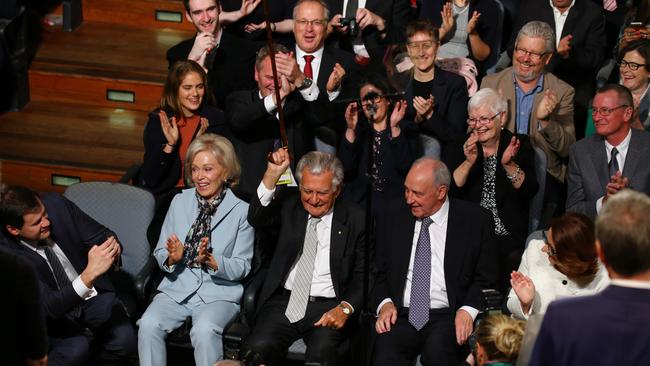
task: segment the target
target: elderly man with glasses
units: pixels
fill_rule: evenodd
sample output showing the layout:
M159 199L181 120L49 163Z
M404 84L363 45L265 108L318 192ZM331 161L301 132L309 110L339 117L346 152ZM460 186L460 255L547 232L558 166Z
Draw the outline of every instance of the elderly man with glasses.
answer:
M565 180L569 147L575 140L575 132L573 120L574 108L574 89L569 85L550 73L544 71L544 67L549 63L555 49L555 38L553 30L547 23L536 21L525 24L518 33L513 56L513 66L483 79L481 88L489 87L500 92L508 101L507 121L504 127L514 133L527 134L531 140L533 146L543 150L547 159L547 174L544 200L549 210L558 215L563 211L566 192Z
M612 196L624 188L628 188L650 194L650 166L641 160L650 156L650 132L630 128L634 112L632 95L625 86L611 84L603 87L596 94L593 101L593 120L597 135L587 137L571 146L569 159L567 211L579 212L593 218L599 213L603 204Z

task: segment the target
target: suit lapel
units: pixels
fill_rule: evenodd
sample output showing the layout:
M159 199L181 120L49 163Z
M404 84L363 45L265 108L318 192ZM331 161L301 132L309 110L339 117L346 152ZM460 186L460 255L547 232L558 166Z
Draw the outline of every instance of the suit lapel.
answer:
M627 152L623 169L622 174L628 178L630 183L635 182L634 176L637 171L637 167L639 160L642 155L640 143L638 139L638 134L636 134L634 129L632 129L631 137Z
M327 48L324 48L322 56L322 60L320 60L319 74L317 82L318 87L321 92L326 91L326 87L329 76L334 66L334 58Z
M456 206L453 200L449 198L449 208L444 259L444 267L445 281L448 299L450 307L454 308L456 306L455 302L456 294L452 291L457 287L455 281L459 278L458 273L463 266L466 244L463 242L466 240L463 232L464 228L462 220L462 215L456 212Z
M587 152L590 157L589 161L591 162L593 170L599 182L599 187L604 188L608 183L610 179L609 175L608 166L608 162L605 149L604 142L599 136L594 136L593 143L589 144L589 148Z
M215 217L211 219L211 231L213 231L227 215L231 212L234 207L238 205L240 201L236 200L232 192L230 191L226 193L226 194L223 200L217 209L215 215Z
M402 222L396 224L395 237L391 242L397 244L391 248L392 258L387 258L387 261L395 263L397 276L393 278L401 280L398 294L402 294L404 293L409 264L412 250L413 250L413 243L414 229L416 221L410 212L408 212L404 215L396 215L396 217L402 217L407 218ZM401 297L398 299L393 299L400 304L404 304Z
M346 249L346 238L348 237L347 216L347 211L343 205L340 204L335 206L334 212L331 225L330 240L330 271L335 292L339 297L340 293L340 280L339 275L341 266L341 262Z

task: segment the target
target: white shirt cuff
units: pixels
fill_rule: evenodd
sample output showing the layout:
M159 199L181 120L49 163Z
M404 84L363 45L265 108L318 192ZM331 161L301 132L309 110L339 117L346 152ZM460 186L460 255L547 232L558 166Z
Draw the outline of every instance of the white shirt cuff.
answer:
M604 197L605 196L601 197L596 201L596 210L597 214L599 213L602 208Z
M77 295L83 299L83 300L87 300L95 296L98 294L95 288L93 287L89 288L85 286L79 275L72 283L73 288Z
M458 310L464 310L469 313L472 318L473 322L475 320L479 312L479 310L469 306L463 306Z
M309 88L302 90L299 91L305 101L314 101L318 98L319 94L319 90L316 81L313 81L311 86Z
M328 98L330 102L336 99L340 94L341 90L341 86L339 86L335 91L331 92L328 91L327 94L328 94Z
M389 303L387 302L392 302L392 299L388 298L386 298L379 304L376 310L376 315L378 316L380 311L384 304Z
M259 199L261 204L265 207L269 205L273 199L275 191L275 187L271 190L267 189L264 185L261 181L257 189L257 195Z

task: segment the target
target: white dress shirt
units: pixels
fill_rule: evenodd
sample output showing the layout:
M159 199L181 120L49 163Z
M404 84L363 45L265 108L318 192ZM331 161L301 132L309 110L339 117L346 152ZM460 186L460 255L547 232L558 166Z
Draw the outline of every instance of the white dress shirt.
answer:
M555 24L555 29L556 47L558 47L566 20L571 9L575 5L575 0L572 1L570 5L563 13L557 8L553 4L552 0L548 0L553 11L554 18Z
M304 74L304 70L306 63L304 56L309 55L315 56L311 62L313 81L311 87L304 90L305 92L309 91L310 99L304 98L309 101L316 100L319 94L319 91L317 83L320 73L320 67L324 51L324 47L322 47L313 53L306 53L297 46L296 47L296 59L300 69ZM337 98L341 90L340 85L339 88L332 92L328 92L328 100L332 101ZM324 70L327 74L328 78L332 70Z
M367 58L370 57L361 37L361 31L359 28L359 36L355 39L353 39L353 52L357 55ZM347 9L348 0L344 0L343 5L341 12L342 15L347 18L356 17L356 14L348 15L350 14L345 14L346 7ZM366 4L366 0L358 0L358 9L365 8Z
M76 270L60 247L52 240L52 249L63 267L67 276L70 280L75 291L81 299L87 300L97 295L98 293L94 287L88 288L84 284ZM44 247L35 247L21 240L20 243L24 246L34 251L44 259L53 273L54 273L45 253Z
M430 309L449 308L449 303L446 286L444 268L444 260L449 209L449 199L447 198L439 210L429 217L434 221L429 227L429 231L431 247L431 268L430 291ZM410 257L405 287L403 297L403 307L409 307L410 303L413 269L417 244L422 224L421 220L417 220L415 224ZM466 311L475 319L479 312L477 309L469 306L461 306L461 309ZM393 301L389 298L382 300L377 309L377 314L385 303Z
M330 247L331 229L333 214L333 210L321 217L321 221L316 226L318 242L310 291L310 296L333 298L336 297L331 276L330 265ZM265 207L269 205L273 198L276 189L268 190L261 182L257 190L258 197L261 203ZM296 265L299 258L294 262L284 283L284 287L288 290L292 290L292 288L296 272Z
M624 169L626 157L630 142L632 133L630 128L624 140L617 146L613 146L606 140L604 140L605 144L608 165L611 159L611 152L614 147L616 147L618 152L617 156L616 156L618 164L619 169L624 177ZM604 195L596 201L596 210L598 214L602 207L603 203Z

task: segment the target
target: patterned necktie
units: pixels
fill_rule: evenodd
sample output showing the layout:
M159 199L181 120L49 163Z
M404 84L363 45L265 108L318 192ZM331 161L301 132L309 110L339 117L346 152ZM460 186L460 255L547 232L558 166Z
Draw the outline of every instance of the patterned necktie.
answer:
M285 314L291 323L295 323L304 318L310 292L318 241L316 226L321 220L320 218L310 218L308 224L305 235L303 250L299 260L296 266L296 270L292 290Z
M305 59L305 64L303 72L305 76L313 80L313 71L311 62L312 62L315 57L312 55L306 55L302 57Z
M46 245L42 247L45 253L47 259L51 267L56 281L59 289L61 289L72 283L66 272L61 262L51 246L50 245ZM81 317L82 309L82 305L77 305L71 309L71 315L75 318Z
M44 246L43 248L48 261L51 267L56 281L59 288L60 289L71 283L71 282L64 269L61 263L53 249L49 246Z
M616 0L603 0L603 5L604 9L610 12L612 12L616 10L617 8L617 4Z
M611 158L609 164L609 173L610 177L614 176L619 169L618 160L617 161L618 150L614 147L611 152Z
M419 236L417 243L412 274L409 315L409 322L419 331L425 326L429 319L430 299L431 261L431 244L429 232L429 225L433 222L431 218L427 217L422 220Z

